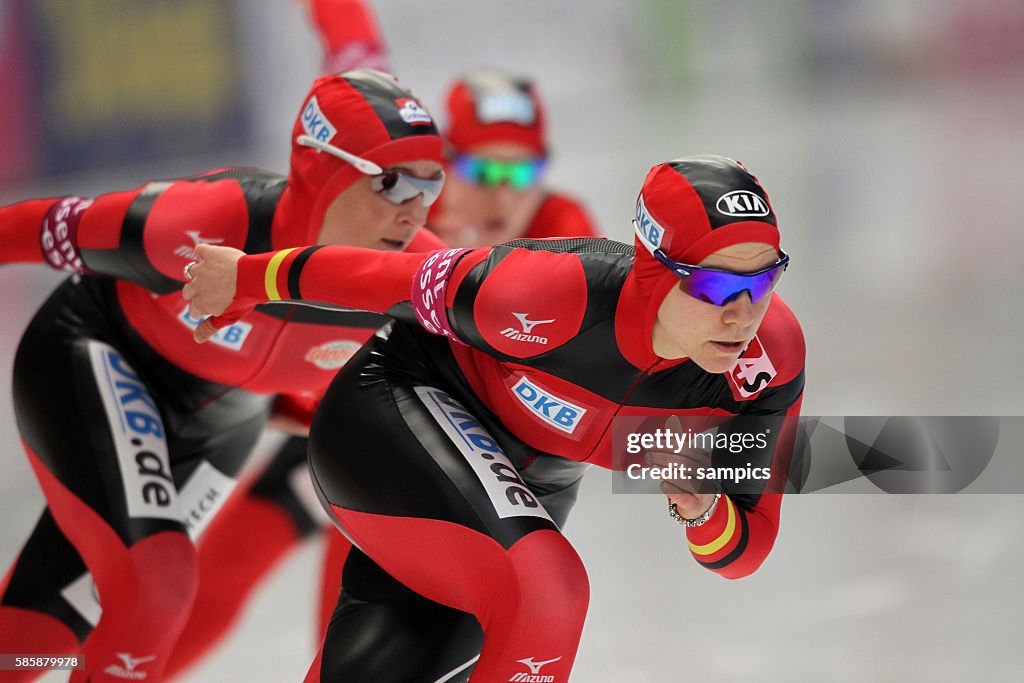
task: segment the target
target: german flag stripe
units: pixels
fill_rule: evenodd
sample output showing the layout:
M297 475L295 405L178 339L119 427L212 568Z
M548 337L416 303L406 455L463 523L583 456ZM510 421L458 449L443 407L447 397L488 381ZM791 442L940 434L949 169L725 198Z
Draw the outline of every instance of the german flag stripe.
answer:
M715 561L705 561L697 560L701 565L709 569L715 570L723 568L741 557L746 549L749 538L749 529L746 514L737 510L737 515L739 519L740 525L739 539L735 547L724 557Z
M697 545L692 542L688 541L689 548L693 554L700 556L706 556L711 555L719 551L731 541L735 532L737 524L737 512L733 503L727 495L723 495L719 501L727 506L727 519L725 527L721 534L717 538L710 542L702 545Z
M314 252L320 249L322 245L305 248L294 259L288 269L287 285L290 295L290 299L298 300L302 298L300 287L301 272L306 262Z
M278 274L283 262L288 255L297 250L297 248L290 248L275 253L268 265L265 274L264 282L268 301L279 301L283 299L278 287ZM284 296L287 296L287 291Z

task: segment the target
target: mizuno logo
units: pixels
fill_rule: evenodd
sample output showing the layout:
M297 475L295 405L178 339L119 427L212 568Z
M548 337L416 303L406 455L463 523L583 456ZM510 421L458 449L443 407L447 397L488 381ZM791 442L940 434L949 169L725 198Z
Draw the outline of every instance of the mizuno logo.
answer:
M199 231L186 231L186 233L192 240L194 245L198 246L200 244L219 244L223 242L223 238L211 239L203 237Z
M155 660L155 656L136 658L132 657L129 653L116 653L116 656L124 663L123 667L115 665L111 665L104 670L104 673L119 678L130 680L145 680L148 676L147 672L141 671L136 671L136 667L144 663Z
M192 230L184 232L192 241L193 245L181 245L175 249L174 254L182 258L195 259L195 247L201 244L220 244L225 241L223 238L209 239L203 237L199 231Z
M555 322L555 319L543 320L528 320L528 313L517 313L513 312L512 315L520 322L521 330L510 327L501 331L502 335L517 341L532 342L543 344L548 344L548 337L531 334L534 327L538 325L546 324Z
M555 322L555 319L543 320L530 320L527 318L528 314L522 313L513 313L511 314L519 320L522 326L522 331L527 334L531 333L533 328L537 325Z
M560 660L561 657L539 662L534 661L533 657L516 661L525 665L529 668L530 673L518 673L513 675L509 680L510 683L552 683L556 680L554 675L546 675L540 674L541 668L546 665Z
M560 660L561 656L550 660L535 662L531 656L530 658L516 661L524 664L530 669L531 673L538 674L543 666Z
M132 671L140 664L154 660L156 657L152 656L137 658L132 657L129 653L117 653L117 657L123 661L127 670Z

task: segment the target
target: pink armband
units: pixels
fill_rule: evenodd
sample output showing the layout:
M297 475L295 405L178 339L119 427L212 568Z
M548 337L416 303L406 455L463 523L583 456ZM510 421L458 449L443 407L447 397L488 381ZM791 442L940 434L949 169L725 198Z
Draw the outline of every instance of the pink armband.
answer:
M89 272L81 260L77 245L78 224L84 211L94 200L75 196L69 196L54 204L47 213L43 221L40 237L40 242L46 261L55 269L78 273Z
M420 265L413 279L412 300L414 311L419 322L429 332L442 335L461 343L449 322L446 309L446 296L449 278L458 260L471 250L464 248L436 250Z

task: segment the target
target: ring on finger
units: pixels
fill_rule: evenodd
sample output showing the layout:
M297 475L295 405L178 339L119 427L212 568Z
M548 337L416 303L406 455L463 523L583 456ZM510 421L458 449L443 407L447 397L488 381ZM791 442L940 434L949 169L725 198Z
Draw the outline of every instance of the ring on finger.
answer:
M197 261L189 261L184 267L183 273L186 280L190 281L194 278L191 273L191 268L196 265Z

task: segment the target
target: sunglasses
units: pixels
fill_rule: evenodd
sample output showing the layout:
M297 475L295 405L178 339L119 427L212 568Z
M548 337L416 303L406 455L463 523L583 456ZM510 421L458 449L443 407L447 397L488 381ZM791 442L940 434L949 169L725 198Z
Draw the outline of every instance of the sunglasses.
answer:
M460 177L475 184L490 188L506 183L514 189L523 190L530 188L538 182L546 165L546 159L539 157L522 160L506 161L464 154L455 157L453 165Z
M400 205L420 195L423 206L429 207L437 200L444 186L445 178L443 171L437 178L423 179L398 169L384 169L373 162L350 153L337 147L302 134L295 140L301 145L313 148L332 155L350 164L363 173L371 176L371 187L379 196L396 205Z
M689 295L699 300L718 306L723 306L747 292L755 304L773 291L790 262L789 256L780 250L780 260L771 266L752 273L739 273L726 270L688 265L673 260L660 249L656 249L652 252L656 259L676 274L681 280L681 289Z
M371 178L371 186L377 193L395 205L402 204L418 196L422 197L423 206L429 207L437 200L443 188L445 180L443 172L439 178L425 179L411 175L400 170L388 169L379 174L375 175Z

